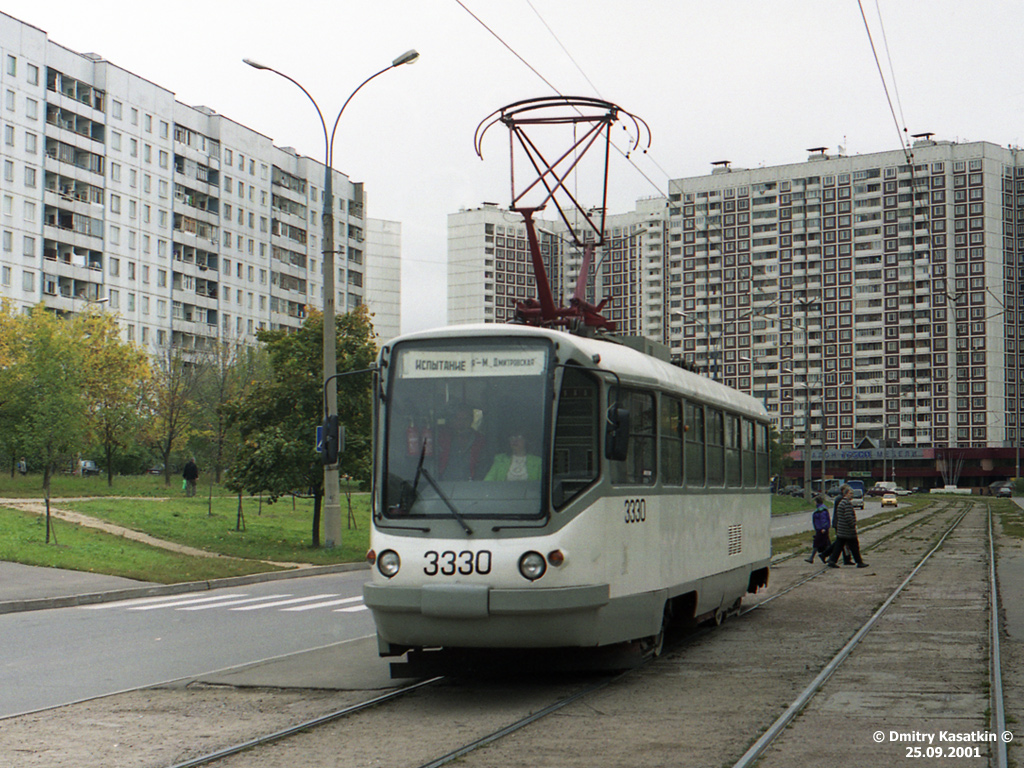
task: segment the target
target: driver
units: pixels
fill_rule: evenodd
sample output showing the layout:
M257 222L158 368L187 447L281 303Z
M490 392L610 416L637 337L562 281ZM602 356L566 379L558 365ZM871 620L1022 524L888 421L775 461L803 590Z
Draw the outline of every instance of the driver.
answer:
M467 403L457 407L447 427L440 432L438 440L438 470L441 478L448 480L479 480L483 475L481 464L486 442L483 436L473 428L475 412Z

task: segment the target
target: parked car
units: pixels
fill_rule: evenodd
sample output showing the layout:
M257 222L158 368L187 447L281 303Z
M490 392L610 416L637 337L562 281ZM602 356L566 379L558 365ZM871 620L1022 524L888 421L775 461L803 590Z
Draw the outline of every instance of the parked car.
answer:
M803 496L803 490L802 486L796 485L789 485L782 488L779 492L781 495L794 496Z
M154 475L160 475L164 473L164 464L154 465L154 466L147 470L147 474Z
M881 500L881 506L884 507L890 506L894 507L898 506L897 494L893 493L886 493Z
M1012 497L1013 493L1013 487L1010 485L1003 485L997 490L996 496L1000 498L1008 498Z
M100 475L100 470L93 460L80 460L80 474L83 476L96 475Z

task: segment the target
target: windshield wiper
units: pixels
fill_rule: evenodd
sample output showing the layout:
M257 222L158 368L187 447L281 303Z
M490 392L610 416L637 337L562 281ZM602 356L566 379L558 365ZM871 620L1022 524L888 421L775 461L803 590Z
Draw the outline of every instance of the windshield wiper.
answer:
M426 469L422 469L422 476L426 478L429 483L451 512L453 516L460 524L467 535L472 535L473 532L466 522L464 518L438 484Z
M409 514L412 508L418 499L417 490L421 475L424 471L423 466L427 444L427 440L423 440L413 484L410 486L404 481L402 482L403 488L400 492L398 508L403 514Z

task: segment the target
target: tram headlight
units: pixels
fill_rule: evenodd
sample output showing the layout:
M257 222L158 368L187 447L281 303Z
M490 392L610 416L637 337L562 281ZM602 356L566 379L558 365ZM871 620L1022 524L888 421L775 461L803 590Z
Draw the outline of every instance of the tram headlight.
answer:
M518 565L521 575L530 581L534 581L540 578L545 574L547 565L544 556L539 553L530 551L520 557Z
M377 556L376 565L380 573L387 578L393 578L398 572L401 565L400 558L397 552L391 550L387 550L382 552Z

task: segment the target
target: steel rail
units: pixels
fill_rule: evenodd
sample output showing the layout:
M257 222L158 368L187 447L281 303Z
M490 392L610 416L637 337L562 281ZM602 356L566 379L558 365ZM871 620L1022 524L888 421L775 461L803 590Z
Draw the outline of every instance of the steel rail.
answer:
M999 600L991 504L987 504L988 510L990 611L991 615L990 627L991 631L990 647L991 709L990 728L1000 736L995 743L995 768L1007 768L1008 762L1007 751L1005 713L1002 684L1002 673L1000 645Z
M895 518L876 523L859 530L859 533L870 531L904 520L911 515L923 512L922 516L911 520L901 527L885 534L875 541L861 548L862 553L871 551L879 545L914 527L924 524L936 516L955 507L957 502L947 502L945 506L930 510L926 508L912 512L908 512ZM745 615L790 592L827 572L825 568L819 568L786 588L740 611L739 615ZM793 553L774 562L773 566L792 559L803 553Z
M834 672L934 553L938 550L973 507L964 510L900 585L778 720L766 731L733 768L746 768L752 764L788 724L806 705L820 687ZM441 768L484 746L495 742L553 714L566 707L623 679L653 661L653 656L637 666L582 689L560 700L428 762L417 768ZM362 710L398 698L404 694L435 683L444 678L436 677L267 735L184 762L176 764L169 768L194 768L252 749L343 718ZM949 509L956 511L954 502L913 521L871 544L867 550L907 529L918 525ZM743 615L817 577L824 571L818 571L768 599L739 613ZM993 723L1002 722L1001 683L999 679L999 709L993 708ZM707 628L701 628L686 637L689 642L711 631ZM881 527L905 518L901 517L871 527ZM1004 761L995 768L1006 768ZM993 680L993 698L997 683Z
M427 763L422 764L419 768L438 768L460 758L476 749L494 742L554 713L580 699L605 688L615 682L636 671L637 667L626 671L581 690L570 696L516 721L493 732ZM644 666L652 660L648 659L639 666Z
M390 692L284 729L192 759L172 765L170 768L192 768L212 763L259 746L265 745L343 718L379 704L388 702L424 687L434 684L444 678L434 677Z
M596 692L630 675L640 668L654 661L653 657L645 660L640 666L625 671L609 679L584 689L568 697L512 723L427 763L422 764L417 768L438 768L452 762L481 747L495 742L552 714L584 697ZM940 513L955 505L954 503L931 512L922 519L915 520L870 545L869 549L883 541ZM799 581L782 592L740 613L744 615L775 598L792 590L820 575L823 571L819 571ZM702 628L687 636L686 640L691 641L710 632L710 628ZM958 524L969 510L965 510L954 525ZM896 521L891 520L872 527L880 527ZM901 516L895 520L902 520L906 516ZM935 548L940 546L945 535Z
M923 567L935 552L939 550L950 534L954 531L973 508L973 504L959 516L904 580L890 595L876 611L779 717L765 731L731 768L748 768L753 765L796 716L805 708L812 698L845 660Z

